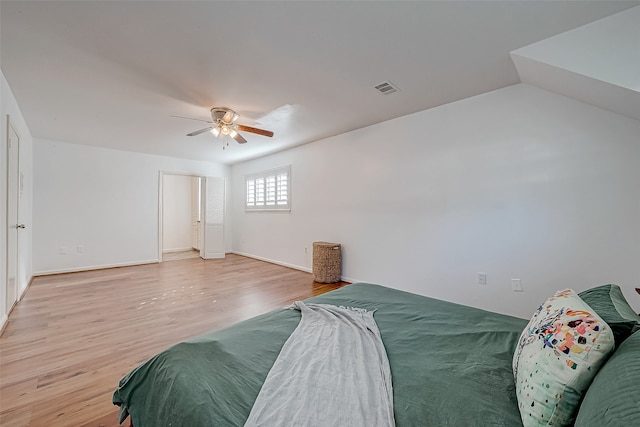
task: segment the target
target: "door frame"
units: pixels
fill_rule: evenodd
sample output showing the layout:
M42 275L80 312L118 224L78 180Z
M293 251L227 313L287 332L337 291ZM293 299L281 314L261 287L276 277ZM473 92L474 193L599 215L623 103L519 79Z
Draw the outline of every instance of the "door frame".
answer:
M20 221L21 180L20 165L20 146L21 136L8 113L6 116L6 139L7 145L6 194L7 195L5 228L7 231L7 236L5 246L5 258L6 268L4 280L5 284L4 295L4 310L8 316L10 312L21 299L20 284L20 233L16 227L16 237L15 248L10 248L9 230L10 224L10 205L9 201L10 193L10 174L12 159L9 143L10 133L13 131L17 137L17 154L15 167L16 179L15 198L16 218L16 224L11 225L16 226ZM15 251L15 281L14 285L15 299L9 303L9 274L10 268L9 263L10 259L8 254Z
M168 171L159 171L158 196L158 243L158 261L159 263L163 262L163 180L165 175L195 177L204 179L206 176L193 173L187 173Z

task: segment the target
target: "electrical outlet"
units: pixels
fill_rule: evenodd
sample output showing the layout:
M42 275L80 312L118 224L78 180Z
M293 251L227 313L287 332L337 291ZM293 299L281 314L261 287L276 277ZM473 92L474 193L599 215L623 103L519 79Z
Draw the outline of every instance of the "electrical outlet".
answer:
M482 272L478 273L478 284L485 285L487 284L487 274L485 273L480 273Z
M59 254L62 255L67 255L68 253L68 248L66 246L63 246L59 247Z
M85 249L83 245L77 245L77 252L80 253L84 253Z
M512 287L513 291L518 292L522 292L523 290L522 286L521 279L512 279L511 281L512 283Z

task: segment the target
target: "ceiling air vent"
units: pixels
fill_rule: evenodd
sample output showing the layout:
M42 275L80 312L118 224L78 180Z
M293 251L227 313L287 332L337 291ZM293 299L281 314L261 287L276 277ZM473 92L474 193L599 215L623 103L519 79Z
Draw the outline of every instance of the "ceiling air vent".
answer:
M385 81L375 86L375 89L379 91L381 93L385 95L389 95L400 90L390 82L389 81Z

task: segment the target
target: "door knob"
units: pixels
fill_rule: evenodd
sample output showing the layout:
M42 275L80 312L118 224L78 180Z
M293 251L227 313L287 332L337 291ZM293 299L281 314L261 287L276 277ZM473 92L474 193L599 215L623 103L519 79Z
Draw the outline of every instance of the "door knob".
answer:
M24 224L18 224L17 223L16 228L21 229L25 229L26 227L26 225Z

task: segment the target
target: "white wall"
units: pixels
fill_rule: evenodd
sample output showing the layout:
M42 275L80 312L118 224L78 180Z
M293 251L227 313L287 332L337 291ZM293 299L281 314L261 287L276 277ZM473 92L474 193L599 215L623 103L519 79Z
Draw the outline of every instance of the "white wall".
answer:
M559 68L587 76L622 87L640 91L640 57L639 51L640 29L638 25L640 21L640 5L618 13L515 50L515 54L545 63L552 64Z
M20 170L23 175L23 191L19 207L19 222L25 224L26 228L18 233L19 239L19 295L25 290L32 277L32 244L33 166L32 158L33 140L31 134L18 105L2 72L0 71L0 211L0 329L5 322L7 317L5 298L6 298L7 250L7 237L6 233L7 215L7 115L10 115L13 124L20 136Z
M517 70L520 81L544 89L639 120L640 114L640 5L632 8L521 48L512 51L510 55Z
M618 283L635 308L640 306L633 290L640 282L640 122L523 84L518 85L385 122L232 167L233 214L233 251L309 270L312 241L321 240L343 243L343 275L347 280L366 281L527 318L550 293L569 286L578 291L603 283ZM244 174L292 164L292 210L290 214L243 212ZM525 292L511 291L511 278L521 278ZM477 284L477 272L486 272L488 283L484 286Z
M163 251L168 252L184 250L188 250L192 248L191 236L192 228L192 209L193 205L192 196L192 177L184 175L163 175L163 213L162 217L163 239Z
M42 139L34 139L34 241L33 258L35 274L71 271L158 261L159 171L208 176L228 177L229 167L219 164L92 147ZM62 256L59 252L60 247L67 247L67 254Z

